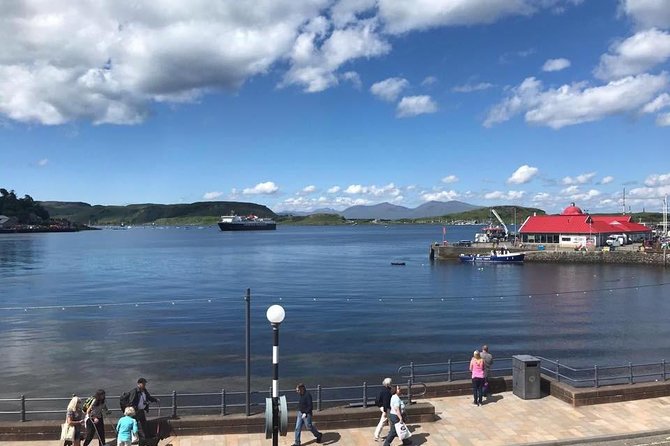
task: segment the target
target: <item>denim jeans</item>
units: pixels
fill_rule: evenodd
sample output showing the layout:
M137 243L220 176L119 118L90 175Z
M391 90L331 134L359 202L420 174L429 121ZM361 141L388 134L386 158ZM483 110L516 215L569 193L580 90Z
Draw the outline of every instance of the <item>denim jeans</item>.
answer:
M484 378L472 378L473 392L474 399L474 403L482 404Z
M305 425L317 439L320 435L320 433L315 427L312 423L312 414L306 414L305 418L303 418L303 414L298 410L295 431L295 444L300 446L301 442L301 433L303 425Z

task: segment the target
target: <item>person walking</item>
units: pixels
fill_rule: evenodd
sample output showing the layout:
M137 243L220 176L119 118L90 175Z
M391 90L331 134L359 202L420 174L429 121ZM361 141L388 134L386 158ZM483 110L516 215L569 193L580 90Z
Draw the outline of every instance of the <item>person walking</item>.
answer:
M82 435L82 429L85 417L84 411L82 409L82 401L75 395L70 401L67 407L66 418L66 423L75 428L74 437L72 444L74 446L80 446Z
M469 368L471 372L474 401L473 404L480 406L482 403L482 394L485 375L485 365L479 351L475 350L473 354L473 357L470 362Z
M106 393L102 388L96 391L93 402L88 407L86 411L86 427L87 431L85 440L82 446L88 446L92 440L96 437L98 438L99 446L105 446L105 432L103 416L106 413L110 413L105 403Z
M489 379L493 363L493 356L489 352L488 345L483 345L482 350L480 354L484 362L485 368L485 378L483 390L484 396L488 399L489 395L491 394L490 387Z
M296 388L296 390L299 395L298 409L297 414L295 432L295 441L293 446L301 446L301 432L304 424L316 438L316 443L322 443L322 433L319 432L313 424L312 421L313 403L311 394L306 389L305 384L301 383Z
M137 386L130 391L129 402L130 400L130 405L135 411L135 418L139 423L139 438L147 438L147 426L146 413L149 409L149 402L159 403L159 399L152 397L146 388L147 381L144 377L137 380Z
M380 420L374 432L374 440L377 441L381 440L381 432L384 426L388 424L388 415L390 411L390 402L393 395L392 384L392 379L387 377L382 382L383 387L378 396L376 402L381 412ZM395 429L392 425L390 429Z
M382 446L390 446L393 439L398 436L395 426L395 424L402 421L404 422L404 409L405 405L400 397L401 391L400 386L396 386L395 391L390 400L390 409L388 413L390 424L390 430ZM402 440L402 445L411 445L412 443L411 438L406 440Z
M120 418L116 426L117 436L117 446L131 446L132 442L132 434L138 435L139 430L137 420L134 418L136 413L132 406L127 406L124 411L124 416Z

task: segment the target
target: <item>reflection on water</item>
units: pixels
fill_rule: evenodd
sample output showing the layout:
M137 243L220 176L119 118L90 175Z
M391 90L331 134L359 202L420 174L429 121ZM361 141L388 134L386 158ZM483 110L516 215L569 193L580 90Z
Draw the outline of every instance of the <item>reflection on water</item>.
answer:
M359 227L281 228L271 233L220 233L215 227L202 230L152 229L0 237L0 338L0 375L3 380L0 396L82 393L103 386L113 394L133 384L139 375L149 377L153 391L239 389L244 375L244 289L252 287L252 373L259 388L265 388L270 373L271 331L264 312L271 303L282 303L288 315L281 327L281 375L288 388L298 381L329 383L378 381L381 376L392 374L402 363L446 361L449 357L466 359L472 350L487 342L497 357L523 353L538 354L576 366L656 360L669 356L670 348L655 342L670 334L664 317L669 308L667 286L645 287L670 281L670 274L661 268L611 265L561 265L541 264L477 266L428 261L428 245L441 237L441 227L415 226ZM472 238L477 227L452 227L447 233L455 240ZM38 310L30 308L43 305L68 306L64 309ZM395 259L407 262L405 267L390 266Z
M40 247L40 242L35 240L43 234L0 234L0 269L9 269L17 271L35 269L35 263L40 260L40 255L37 251Z

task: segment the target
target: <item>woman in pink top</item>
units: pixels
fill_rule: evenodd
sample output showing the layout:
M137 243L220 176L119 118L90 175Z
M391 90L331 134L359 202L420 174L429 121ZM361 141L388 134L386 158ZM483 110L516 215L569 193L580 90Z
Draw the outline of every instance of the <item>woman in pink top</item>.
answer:
M482 405L483 391L483 387L485 379L485 365L484 361L481 357L479 351L475 350L473 354L473 358L471 359L469 368L472 373L472 380L474 400L473 404L478 405Z

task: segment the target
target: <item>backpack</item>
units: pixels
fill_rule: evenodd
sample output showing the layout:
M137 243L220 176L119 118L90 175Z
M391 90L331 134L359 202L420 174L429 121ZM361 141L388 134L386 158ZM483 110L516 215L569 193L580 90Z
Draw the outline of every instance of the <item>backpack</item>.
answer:
M120 395L119 399L120 407L122 412L124 411L126 407L130 406L130 392L125 392Z
M92 406L95 401L95 396L91 396L87 398L86 399L83 404L82 408L84 412L87 412L90 407Z

